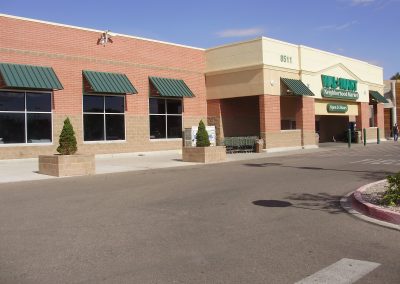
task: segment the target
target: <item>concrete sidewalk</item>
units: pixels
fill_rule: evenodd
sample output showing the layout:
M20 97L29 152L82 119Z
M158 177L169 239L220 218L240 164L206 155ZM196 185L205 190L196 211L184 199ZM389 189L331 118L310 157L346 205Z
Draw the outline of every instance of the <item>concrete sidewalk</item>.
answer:
M195 165L200 165L202 164L183 162L181 159L181 150L170 150L168 151L142 152L131 153L96 155L96 174L101 174L144 170ZM51 179L56 177L44 175L38 173L38 158L25 159L0 160L0 184L3 183L34 180ZM271 153L249 153L227 154L227 162L246 160L259 159L269 157L283 156L301 154L324 151L330 150L326 148L322 149L318 149L296 150L283 152Z

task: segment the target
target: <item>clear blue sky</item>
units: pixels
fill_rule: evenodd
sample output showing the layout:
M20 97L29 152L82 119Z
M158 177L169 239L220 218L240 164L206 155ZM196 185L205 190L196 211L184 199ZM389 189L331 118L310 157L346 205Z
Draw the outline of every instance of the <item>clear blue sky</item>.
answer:
M114 32L206 48L257 37L261 35L297 44L301 44L359 59L384 67L384 78L387 79L396 72L400 72L400 0L305 0L301 1L291 0L247 0L240 1L230 0L144 0L140 1L116 0L111 1L97 0L71 0L67 1L47 0L0 0L0 13L8 14L102 30L108 29Z

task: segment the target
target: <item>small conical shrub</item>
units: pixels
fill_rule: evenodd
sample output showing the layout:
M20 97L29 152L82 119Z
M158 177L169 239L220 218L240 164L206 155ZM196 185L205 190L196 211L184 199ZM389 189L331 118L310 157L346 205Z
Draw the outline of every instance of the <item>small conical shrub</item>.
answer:
M196 147L206 147L210 146L210 143L208 133L206 130L205 125L202 120L201 120L199 124L198 129L196 136Z
M72 124L70 122L69 118L67 117L64 122L63 128L59 138L59 145L57 149L57 152L63 155L71 155L77 152L77 142L75 136L75 135Z

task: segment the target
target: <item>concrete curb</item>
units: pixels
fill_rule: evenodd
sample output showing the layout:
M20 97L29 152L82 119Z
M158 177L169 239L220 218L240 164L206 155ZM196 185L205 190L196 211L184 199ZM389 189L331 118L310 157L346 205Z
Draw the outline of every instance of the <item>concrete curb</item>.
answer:
M348 213L356 218L362 219L363 221L391 229L397 230L400 231L400 225L398 225L383 221L370 217L353 209L352 204L353 199L354 201L353 194L355 192L351 192L341 198L340 202L343 209L347 211L347 213Z
M366 191L370 187L375 185L380 184L385 182L385 180L381 180L376 182L365 185L359 188L354 192L352 200L352 206L357 210L365 214L370 217L375 218L387 222L398 225L400 225L400 213L399 213L386 209L380 207L365 201L362 197L362 193Z
M343 209L353 216L361 219L367 222L371 223L392 229L400 231L400 214L386 209L384 209L370 203L369 203L362 199L362 192L374 185L385 182L385 179L380 181L376 182L365 185L359 188L355 191L349 193L341 198L340 202Z

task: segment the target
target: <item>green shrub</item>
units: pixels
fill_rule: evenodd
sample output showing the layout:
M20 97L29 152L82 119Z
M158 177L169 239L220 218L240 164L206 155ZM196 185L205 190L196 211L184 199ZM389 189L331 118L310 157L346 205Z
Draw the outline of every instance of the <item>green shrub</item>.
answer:
M387 178L388 186L386 186L386 189L383 195L382 203L386 205L393 206L395 206L400 205L400 172L392 176L388 176Z
M210 142L209 140L208 133L202 120L201 120L199 124L198 129L196 136L196 147L206 147L210 146Z
M69 118L67 117L64 122L63 128L60 135L59 140L59 145L57 149L57 152L63 155L71 155L77 152L77 142L75 137L75 133L72 125L70 122Z

